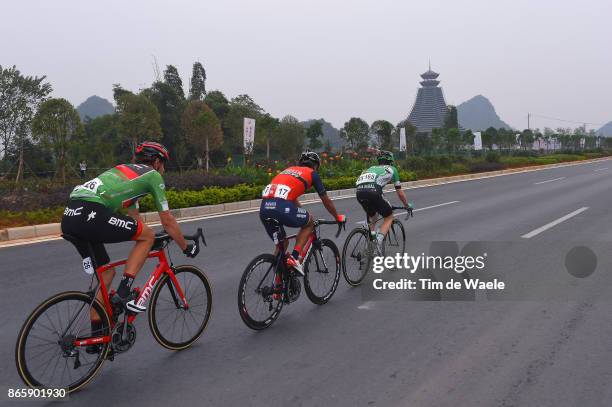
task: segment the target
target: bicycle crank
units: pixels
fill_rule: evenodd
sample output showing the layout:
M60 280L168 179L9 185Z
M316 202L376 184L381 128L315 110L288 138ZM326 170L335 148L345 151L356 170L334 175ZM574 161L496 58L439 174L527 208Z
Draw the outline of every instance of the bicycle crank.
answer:
M136 338L136 329L132 324L128 323L118 323L113 330L111 342L112 346L112 350L115 354L122 353L128 350L132 347L135 342Z

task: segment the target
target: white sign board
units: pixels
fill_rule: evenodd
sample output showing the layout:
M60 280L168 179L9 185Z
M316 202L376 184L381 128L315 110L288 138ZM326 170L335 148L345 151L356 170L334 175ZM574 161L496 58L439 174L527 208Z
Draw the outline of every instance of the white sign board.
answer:
M405 128L400 128L400 144L399 148L401 152L406 151L406 135Z
M255 119L248 118L244 118L244 127L243 131L244 139L244 145L245 153L250 154L252 151L254 143L255 129Z
M482 150L482 137L481 132L474 132L474 150Z

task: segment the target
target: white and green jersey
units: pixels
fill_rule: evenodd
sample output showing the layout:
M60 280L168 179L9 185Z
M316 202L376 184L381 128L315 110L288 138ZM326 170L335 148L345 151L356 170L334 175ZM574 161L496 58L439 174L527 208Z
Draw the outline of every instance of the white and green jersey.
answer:
M399 173L396 167L389 165L376 165L364 170L358 178L356 183L357 189L375 189L379 192L382 192L383 187L389 183L393 183L395 187L401 187Z

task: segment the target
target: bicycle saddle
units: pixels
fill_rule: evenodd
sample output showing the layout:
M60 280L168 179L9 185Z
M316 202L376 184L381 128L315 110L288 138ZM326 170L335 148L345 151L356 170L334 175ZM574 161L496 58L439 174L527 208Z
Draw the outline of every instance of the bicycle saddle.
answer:
M278 226L280 223L277 219L271 218L267 218L263 221L269 224L274 224Z

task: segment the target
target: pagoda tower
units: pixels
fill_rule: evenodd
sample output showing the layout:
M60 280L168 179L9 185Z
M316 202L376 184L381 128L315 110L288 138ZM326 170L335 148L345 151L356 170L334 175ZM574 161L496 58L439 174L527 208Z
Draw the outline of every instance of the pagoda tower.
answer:
M419 83L423 86L418 89L416 100L408 118L411 123L417 128L416 132L423 133L429 133L435 128L442 128L448 110L441 87L437 86L441 83L437 80L439 74L431 70L431 64L429 64L429 70L421 75L423 80Z

